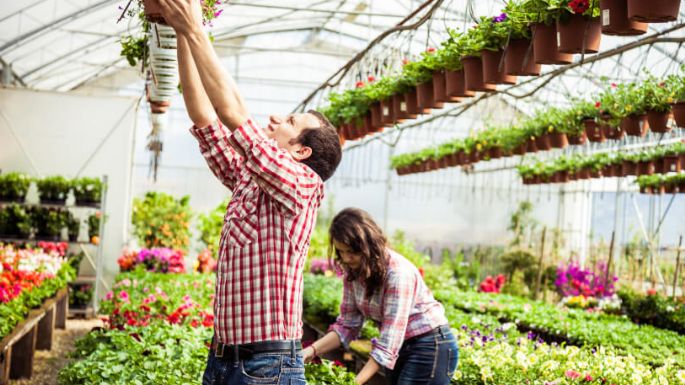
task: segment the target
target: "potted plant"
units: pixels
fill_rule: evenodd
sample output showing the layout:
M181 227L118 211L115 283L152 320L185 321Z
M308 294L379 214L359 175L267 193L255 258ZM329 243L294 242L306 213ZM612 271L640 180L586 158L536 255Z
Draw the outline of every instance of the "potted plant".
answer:
M634 154L624 155L622 161L622 176L637 175L638 169L639 158Z
M525 10L523 4L511 1L506 4L503 10L508 16L506 20L502 21L504 27L508 27L509 35L504 54L505 56L505 72L510 75L527 76L536 76L540 74L541 66L535 62L532 52L532 48L531 33L527 21L519 18L515 15L525 14Z
M80 224L81 224L80 220L71 213L72 212L66 211L66 224L68 231L68 238L70 242L77 242L80 230Z
M475 92L466 89L465 80L465 76L461 59L462 55L462 34L452 29L448 29L449 38L443 42L441 50L445 68L446 93L448 97L459 99L466 97L474 96Z
M643 151L636 154L634 159L637 161L637 175L641 176L642 175L650 175L654 174L655 170L653 159L653 154L648 151Z
M625 0L600 0L602 33L606 35L631 36L644 34L647 30L648 24L639 21L631 20L628 16L628 2Z
M575 54L580 53L594 53L598 52L601 38L601 30L599 0L549 0L551 8L560 10L557 20L558 42L559 52Z
M685 66L681 66L681 70L679 74L673 74L668 76L665 82L666 84L666 88L670 91L668 100L671 105L674 119L678 127L685 127L685 77L683 76L685 73Z
M646 107L643 94L640 87L635 83L629 83L627 84L620 84L615 87L615 92L614 105L612 106L613 114L620 118L620 125L622 130L628 135L632 136L645 137L648 126L645 111Z
M648 1L636 0L627 0L627 12L629 19L646 23L657 23L668 22L677 20L680 6L680 0L652 0Z
M642 83L641 89L644 99L645 107L650 128L653 132L660 133L670 132L671 128L668 125L669 116L671 108L669 103L673 101L669 91L665 86L665 83L655 78L653 75L649 74L648 79Z
M558 52L556 19L558 18L559 10L551 8L548 0L526 0L520 5L523 12L513 15L512 17L522 18L521 22L529 25L532 33L533 47L533 57L536 64L568 64L572 62L573 58L572 54Z
M66 218L65 211L58 208L34 207L31 211L31 217L36 229L36 239L48 241L59 241L61 238L61 232L66 224Z
M0 174L0 201L7 202L24 202L26 194L29 188L32 179L28 176L24 174L15 172L4 174Z
M676 143L666 148L663 153L662 158L662 165L661 172L664 173L674 172L678 173L682 171L685 166L685 143L679 142L681 143Z
M88 236L91 242L95 244L99 243L99 235L101 220L101 215L99 211L88 216L87 220L88 228Z
M71 187L71 182L62 176L52 176L36 180L39 195L41 203L48 204L64 205L69 191Z
M432 79L432 72L426 67L422 61L416 61L412 62L409 62L402 67L402 83L407 83L416 87L416 103L418 110L422 113L430 113L432 108L441 108L443 104L435 102L434 97Z
M596 108L590 103L586 101L574 101L572 107L565 112L560 118L561 120L560 125L564 126L562 131L566 132L569 144L574 145L584 145L587 141L587 136L584 125L584 120L596 113Z
M622 117L620 112L621 106L615 90L618 86L613 82L611 86L606 89L599 95L600 109L598 122L603 134L605 138L616 140L622 139L625 133L621 128L620 124Z
M473 48L480 48L479 54L482 62L482 67L483 81L488 84L516 84L516 76L506 74L502 60L503 54L503 48L507 40L509 33L508 25L502 22L507 21L507 13L502 13L495 17L482 17L478 25L469 31L468 35L475 43Z
M84 177L73 181L72 186L75 198L76 205L80 206L99 207L102 198L103 186L101 180L98 178Z
M28 239L30 237L32 230L32 222L29 214L23 206L15 203L11 203L0 208L0 235L4 238Z
M472 91L480 91L487 92L495 90L495 84L486 84L483 79L483 67L482 60L480 56L485 43L479 35L478 25L469 30L466 34L462 35L458 44L461 46L461 61L463 63L466 89Z

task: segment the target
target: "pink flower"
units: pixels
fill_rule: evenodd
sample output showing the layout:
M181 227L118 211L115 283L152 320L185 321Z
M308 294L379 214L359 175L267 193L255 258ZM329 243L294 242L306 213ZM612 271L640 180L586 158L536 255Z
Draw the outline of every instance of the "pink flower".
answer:
M113 293L114 292L110 291L106 294L105 299L107 300L111 300L113 297Z
M223 9L220 9L220 10L214 13L214 16L215 18L219 16L223 11Z
M581 373L577 372L573 370L570 369L565 372L566 377L573 379L576 379L581 377Z
M427 53L431 53L435 52L435 48L431 47L427 48L426 51Z
M589 382L593 380L593 378L590 374L586 374L586 376L584 378L585 381Z
M129 294L124 290L123 290L119 293L118 298L125 302L129 302Z
M375 81L375 77L373 76L368 76L367 79L368 82L370 83Z
M355 87L358 88L362 88L364 86L364 82L360 81L358 81L357 83L356 81Z

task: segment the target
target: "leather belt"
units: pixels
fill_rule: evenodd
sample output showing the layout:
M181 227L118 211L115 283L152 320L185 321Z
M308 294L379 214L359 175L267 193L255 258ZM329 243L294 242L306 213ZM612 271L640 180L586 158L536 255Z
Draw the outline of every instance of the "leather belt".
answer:
M405 342L411 342L418 339L434 335L438 335L438 334L443 336L447 334L451 331L449 325L442 325L430 331L423 334L412 337L406 340Z
M229 345L221 344L213 338L211 348L216 358L233 362L251 359L255 354L266 353L270 353L295 354L303 349L300 340L270 341L266 341L236 345Z

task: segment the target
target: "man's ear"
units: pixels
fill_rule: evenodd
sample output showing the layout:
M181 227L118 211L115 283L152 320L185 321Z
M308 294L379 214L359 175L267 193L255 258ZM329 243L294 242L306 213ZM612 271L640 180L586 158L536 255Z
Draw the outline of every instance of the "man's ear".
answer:
M310 147L306 146L300 146L300 147L292 152L293 158L298 161L302 161L308 158L312 155L312 150Z

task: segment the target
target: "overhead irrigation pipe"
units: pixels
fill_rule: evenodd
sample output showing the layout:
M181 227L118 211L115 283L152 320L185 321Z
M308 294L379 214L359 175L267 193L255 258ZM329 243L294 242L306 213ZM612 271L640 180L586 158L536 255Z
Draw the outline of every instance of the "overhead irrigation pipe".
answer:
M403 19L394 27L383 32L367 45L367 47L358 53L342 67L332 75L321 85L309 94L293 111L302 111L306 105L310 102L317 93L327 87L333 87L339 84L342 79L349 71L354 63L362 59L366 54L372 48L386 37L396 32L416 29L422 25L431 18L432 14L439 8L444 0L428 0ZM415 23L407 25L404 24L425 8L432 3L434 3L430 10ZM332 82L336 77L338 77L338 81Z
M685 42L685 37L659 37L680 29L685 28L685 23L681 23L669 28L658 32L649 36L595 55L582 61L570 64L541 75L537 77L533 77L509 87L504 90L485 93L474 99L465 103L461 103L453 108L438 114L434 114L429 117L389 131L374 136L360 143L355 144L345 148L346 151L365 145L386 135L424 124L440 118L449 117L458 117L472 107L482 101L495 95L502 94L510 96L518 99L528 97L534 94L550 82L554 78L570 70L583 65L599 61L645 45L649 45L661 43L681 43ZM531 91L521 95L511 94L511 90L539 80L546 77L549 77Z

